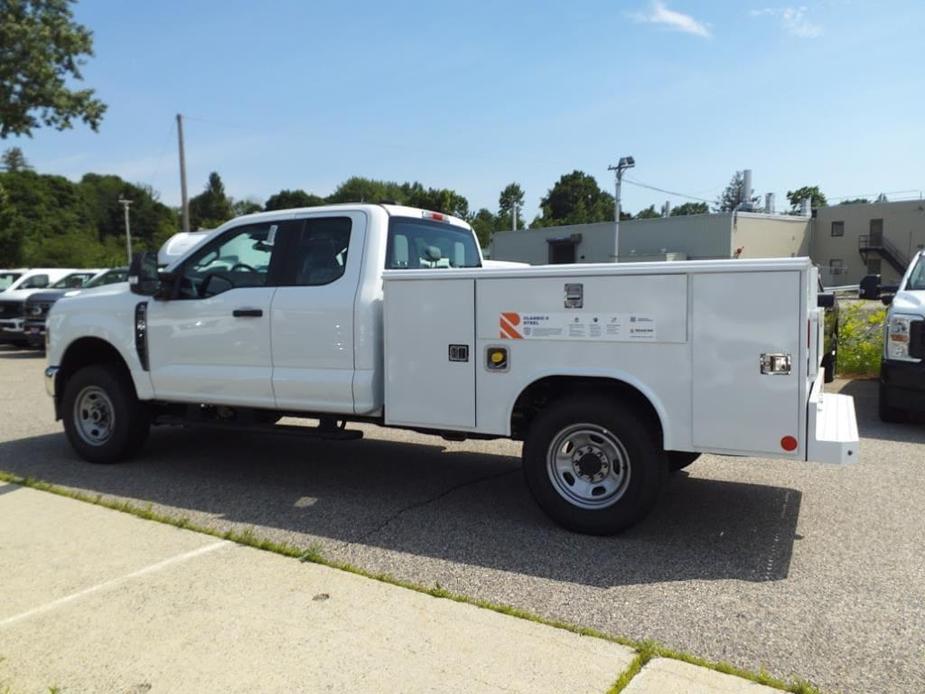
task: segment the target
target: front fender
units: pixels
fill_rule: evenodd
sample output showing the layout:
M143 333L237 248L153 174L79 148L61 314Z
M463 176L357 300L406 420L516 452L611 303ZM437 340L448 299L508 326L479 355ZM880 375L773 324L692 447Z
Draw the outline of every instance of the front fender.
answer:
M52 308L47 321L48 333L47 359L49 367L62 365L68 349L79 340L86 338L94 338L109 344L118 352L130 372L139 399L150 399L155 396L150 374L143 369L135 347L134 322L135 305L147 299L127 293L118 297L92 297L67 299L59 300Z

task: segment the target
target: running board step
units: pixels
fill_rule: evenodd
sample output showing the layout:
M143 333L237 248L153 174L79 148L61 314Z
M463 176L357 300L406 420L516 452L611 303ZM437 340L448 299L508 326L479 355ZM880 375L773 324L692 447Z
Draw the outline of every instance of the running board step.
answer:
M360 430L344 429L333 427L307 427L292 425L280 425L243 424L239 422L196 421L179 417L163 416L156 420L157 425L170 425L213 430L230 430L293 436L316 439L341 441L358 440L363 438L364 432Z

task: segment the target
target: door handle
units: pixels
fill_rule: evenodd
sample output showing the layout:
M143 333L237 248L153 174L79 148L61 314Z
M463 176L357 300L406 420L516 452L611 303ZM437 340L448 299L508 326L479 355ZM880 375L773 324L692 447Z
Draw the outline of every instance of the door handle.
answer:
M262 317L263 313L263 310L258 308L238 308L233 310L233 317Z

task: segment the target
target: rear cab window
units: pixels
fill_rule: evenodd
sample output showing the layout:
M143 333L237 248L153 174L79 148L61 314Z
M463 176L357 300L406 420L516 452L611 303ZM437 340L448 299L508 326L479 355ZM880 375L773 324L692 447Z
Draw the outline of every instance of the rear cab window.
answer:
M389 227L385 269L394 269L476 268L481 266L481 259L478 246L471 230L446 223L408 217L391 217Z

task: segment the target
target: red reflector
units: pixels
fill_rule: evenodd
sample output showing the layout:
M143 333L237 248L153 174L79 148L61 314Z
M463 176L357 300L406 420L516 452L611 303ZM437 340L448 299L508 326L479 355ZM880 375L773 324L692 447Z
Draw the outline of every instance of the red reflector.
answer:
M798 442L796 438L788 435L783 437L780 442L781 447L786 451L790 452L796 450L798 446Z

